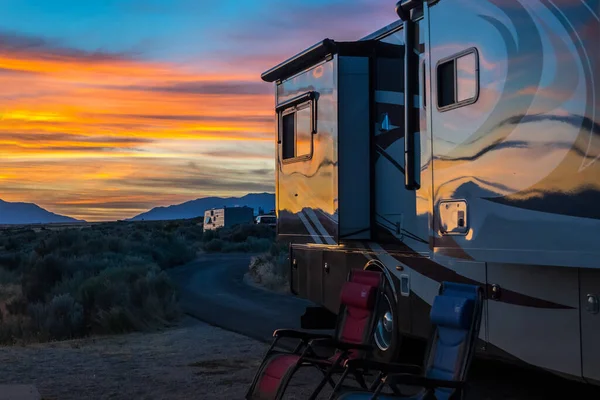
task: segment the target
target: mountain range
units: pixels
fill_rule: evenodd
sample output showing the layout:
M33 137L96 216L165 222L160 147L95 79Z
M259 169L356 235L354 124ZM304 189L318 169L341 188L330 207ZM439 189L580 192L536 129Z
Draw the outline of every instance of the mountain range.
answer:
M241 197L211 197L201 198L174 205L157 207L128 219L128 221L188 219L204 215L204 211L211 208L244 206L253 207L255 216L261 209L267 213L275 209L275 195L271 193L251 193ZM85 223L86 221L73 218L48 211L33 203L15 202L7 202L0 199L0 225L67 223Z
M0 224L38 224L61 223L81 223L85 221L57 214L44 209L33 203L15 202L7 202L0 199Z
M251 193L241 197L209 197L188 201L180 204L163 207L156 207L148 211L129 219L129 221L187 219L204 215L205 210L214 208L225 207L245 206L252 207L255 215L258 214L260 208L266 213L275 209L275 194L271 193Z

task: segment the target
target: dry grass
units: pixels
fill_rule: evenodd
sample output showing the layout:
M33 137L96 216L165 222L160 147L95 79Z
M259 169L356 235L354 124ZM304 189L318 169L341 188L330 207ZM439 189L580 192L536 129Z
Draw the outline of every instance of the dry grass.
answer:
M281 293L289 293L289 273L287 269L287 264L283 256L274 256L270 254L264 254L258 256L252 257L250 262L248 276L252 282L270 290Z

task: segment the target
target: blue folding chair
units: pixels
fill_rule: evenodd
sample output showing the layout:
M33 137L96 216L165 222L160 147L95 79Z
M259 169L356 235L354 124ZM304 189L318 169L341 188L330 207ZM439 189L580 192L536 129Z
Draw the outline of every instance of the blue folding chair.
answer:
M330 399L347 400L364 400L371 399L390 400L394 399L427 400L431 399L446 400L463 399L467 376L475 351L475 344L479 335L483 304L483 290L478 286L447 282L442 282L439 295L435 297L430 313L432 331L424 364L419 373L414 373L415 367L410 365L380 363L365 359L352 360L347 363L345 372L336 386ZM374 393L360 390L348 391L336 397L343 385L343 381L348 374L355 374L369 370L381 370L381 380ZM416 387L418 393L406 394L398 385ZM389 394L383 393L384 388L388 388L393 392Z

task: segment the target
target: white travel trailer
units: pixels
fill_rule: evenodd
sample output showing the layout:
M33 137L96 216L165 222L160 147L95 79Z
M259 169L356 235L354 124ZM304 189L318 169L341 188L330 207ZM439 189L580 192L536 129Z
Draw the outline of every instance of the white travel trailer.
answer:
M203 225L203 231L211 230L215 230L219 228L228 228L238 224L251 224L254 220L254 210L250 207L244 206L242 207L227 207L211 209L205 211Z
M351 268L380 269L386 274L388 285L374 336L381 359L394 360L406 338L426 338L429 332L428 311L442 281L477 283L486 289L486 301L478 351L482 355L529 364L575 379L600 384L600 45L600 2L536 0L427 1L403 0L396 7L401 20L355 42L323 41L265 72L261 78L276 85L277 143L276 194L278 238L290 242L291 291L336 312L341 286Z

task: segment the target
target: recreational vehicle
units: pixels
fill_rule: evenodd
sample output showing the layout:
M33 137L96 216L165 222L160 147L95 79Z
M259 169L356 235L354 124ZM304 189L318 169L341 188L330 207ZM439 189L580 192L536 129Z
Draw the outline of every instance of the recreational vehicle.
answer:
M228 207L206 210L204 216L203 231L214 230L220 228L228 228L240 224L252 224L254 220L254 209L250 207L244 206L242 207Z
M477 352L483 356L520 362L575 379L600 384L600 74L600 2L585 0L562 1L542 0L402 0L396 6L398 21L352 43L325 39L262 74L263 81L275 83L277 237L290 243L291 291L333 313L338 307L340 289L351 268L383 270L387 283L373 338L380 359L396 360L403 342L429 336L428 311L442 281L477 283L485 289L486 301Z

